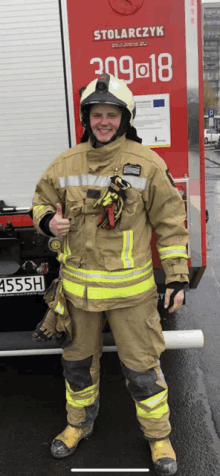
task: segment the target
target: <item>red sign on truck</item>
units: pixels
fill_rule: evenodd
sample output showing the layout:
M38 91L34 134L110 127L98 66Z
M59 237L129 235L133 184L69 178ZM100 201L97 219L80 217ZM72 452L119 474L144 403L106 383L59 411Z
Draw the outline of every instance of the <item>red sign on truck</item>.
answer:
M193 286L198 284L198 268L201 275L206 263L204 168L203 132L202 72L200 2L196 0L181 0L177 2L170 0L156 0L152 3L148 0L102 0L78 2L77 6L70 0L64 0L63 4L68 24L68 34L64 35L64 42L69 53L69 64L67 61L67 78L72 92L69 96L70 106L74 110L75 134L76 142L79 143L83 132L79 117L80 89L102 73L110 73L126 82L133 92L136 104L136 116L134 124L143 144L154 149L164 159L173 178L186 204L187 214L187 225L191 233L189 248L190 265L194 270L194 282ZM155 250L154 252L154 267L160 267Z

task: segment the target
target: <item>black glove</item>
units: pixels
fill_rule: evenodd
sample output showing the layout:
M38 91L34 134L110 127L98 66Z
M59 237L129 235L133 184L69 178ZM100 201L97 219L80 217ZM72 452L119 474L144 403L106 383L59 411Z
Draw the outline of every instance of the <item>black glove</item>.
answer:
M50 341L52 338L56 333L56 321L55 314L49 309L44 315L43 319L38 324L33 334L32 335L32 339L36 341L44 341L42 342Z
M67 328L65 332L56 330L56 325L57 319L55 314L49 309L45 314L43 318L36 328L32 335L32 339L38 342L47 342L52 340L52 338L55 338L56 344L59 348L64 348L70 344L72 340L69 333Z
M176 295L180 290L184 289L185 284L187 284L187 282L181 282L176 281L169 283L166 285L166 289L169 288L174 290L170 296L170 302L168 308L166 308L167 310L171 308L172 307L174 303L174 299Z

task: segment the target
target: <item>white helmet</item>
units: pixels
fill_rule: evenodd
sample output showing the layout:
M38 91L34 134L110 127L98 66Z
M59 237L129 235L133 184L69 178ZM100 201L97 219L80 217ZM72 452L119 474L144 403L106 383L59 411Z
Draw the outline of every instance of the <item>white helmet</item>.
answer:
M129 122L132 127L135 115L135 105L132 93L124 81L114 77L111 74L103 73L96 79L89 83L89 85L83 90L80 102L80 120L84 125L84 112L87 108L85 107L95 104L106 104L118 106L129 112L130 115Z

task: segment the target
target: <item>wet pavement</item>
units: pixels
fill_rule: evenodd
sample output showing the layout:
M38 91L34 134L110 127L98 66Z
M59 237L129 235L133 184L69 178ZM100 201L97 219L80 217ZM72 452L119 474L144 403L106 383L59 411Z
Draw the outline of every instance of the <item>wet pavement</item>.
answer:
M133 475L144 474L154 476L148 445L143 438L136 419L134 405L125 385L116 353L104 353L101 360L101 392L100 411L94 426L94 433L88 440L82 441L74 454L65 460L56 460L51 457L49 449L52 440L66 425L65 394L60 355L16 357L0 358L1 383L1 397L0 476L59 476L104 474L108 474L115 468L115 474ZM220 408L219 404L220 384L220 204L220 153L209 148L205 149L206 162L206 207L209 213L209 220L207 224L207 240L208 266L197 289L186 293L186 305L175 315L162 314L162 325L164 330L189 329L202 329L205 336L205 346L201 349L166 350L161 357L161 363L169 388L169 401L172 429L171 439L178 458L178 469L177 476L220 476Z

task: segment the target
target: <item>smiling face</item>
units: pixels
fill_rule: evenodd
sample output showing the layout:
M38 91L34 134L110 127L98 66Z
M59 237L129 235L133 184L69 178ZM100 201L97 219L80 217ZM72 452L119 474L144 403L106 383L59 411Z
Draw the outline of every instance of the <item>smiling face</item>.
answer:
M120 108L117 106L101 104L97 104L92 106L90 112L90 125L93 133L99 143L101 143L100 146L110 141L111 139L116 133L119 128L122 114Z

